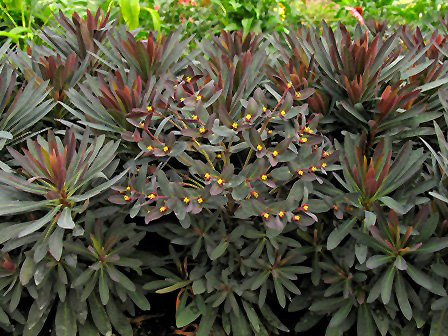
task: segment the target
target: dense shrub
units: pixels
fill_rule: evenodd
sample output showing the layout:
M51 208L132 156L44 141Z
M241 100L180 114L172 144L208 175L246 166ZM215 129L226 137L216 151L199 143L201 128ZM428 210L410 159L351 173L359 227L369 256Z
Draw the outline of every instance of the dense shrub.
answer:
M448 170L448 114L447 35L399 26L394 31L378 26L357 26L352 32L341 24L335 31L324 24L318 29L299 28L286 34L222 33L218 37L197 41L198 47L190 52L181 30L165 36L151 32L142 41L105 15L87 13L86 18L58 16L60 28L43 30L41 47L31 44L26 53L5 45L0 49L0 236L2 262L0 268L0 327L17 335L92 335L133 335L130 317L150 309L149 294L166 295L176 309L175 323L181 335L267 335L305 331L318 324L327 326L326 335L341 335L351 331L360 335L444 335L446 331L448 260L448 194L445 177ZM284 319L286 311L296 317L294 326Z

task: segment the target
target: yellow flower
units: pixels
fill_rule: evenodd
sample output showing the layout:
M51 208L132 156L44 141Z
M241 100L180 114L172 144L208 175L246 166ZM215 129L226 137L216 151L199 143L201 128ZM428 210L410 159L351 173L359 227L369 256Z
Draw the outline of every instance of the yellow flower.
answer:
M129 201L130 199L130 197L126 195L125 194L124 199L125 201Z
M256 149L259 151L262 151L263 148L262 145L257 145Z
M268 217L271 216L267 213L263 212L262 215L266 220L270 218Z
M192 118L194 120L198 120L198 116L197 115L193 115Z
M180 101L183 102L184 102L185 98L180 98Z
M308 205L304 205L303 208L304 211L308 211L309 207Z
M205 179L208 180L212 177L211 176L209 173L206 173L204 176Z
M188 76L186 79L187 82L189 83L191 81L191 77Z
M202 126L199 130L200 134L204 134L206 131L207 130L203 127Z
M154 149L153 146L149 145L147 148L148 151L152 151Z
M143 128L145 124L144 123L143 121L139 123L139 127Z
M292 218L296 221L299 221L301 217L298 215L296 215Z
M183 201L186 205L187 204L190 202L190 199L187 197L184 197Z
M280 154L279 153L277 150L273 150L275 151L271 154L275 157L276 157Z
M156 198L156 194L152 193L146 196L146 197L151 200L155 199Z
M162 213L166 212L167 211L167 207L165 206L161 206L163 207L160 207L159 211Z
M323 157L326 157L330 155L331 154L327 151L324 151L323 153Z
M300 141L302 143L306 143L308 139L306 138L301 138Z
M313 166L312 165L311 169L314 173L317 169L317 167Z
M203 198L198 198L197 202L200 204L202 204L204 202Z
M254 192L253 190L252 195L254 198L258 198L259 197L259 193L255 191Z
M221 154L217 154L217 158L220 159L222 158L222 155Z
M286 111L284 110L282 110L280 114L283 116L287 115L286 114Z
M322 165L322 168L326 168L327 166L326 162L325 164L324 162Z
M296 92L295 96L298 98L302 97L301 96L301 93L300 92Z
M282 211L281 210L278 214L279 217L282 218L284 217L285 213Z
M263 113L264 112L268 111L267 110L267 109L264 105L262 108Z
M268 134L272 134L273 132L273 131L269 129L267 132Z
M153 107L152 106L148 106L147 109L148 113L149 112L153 110Z
M306 132L310 134L312 134L314 131L308 127L307 127L303 130Z
M251 114L247 114L245 117L246 121L250 121L252 119L252 115Z
M165 153L169 151L169 147L168 146L164 146L163 149L163 150Z
M196 98L197 101L200 101L202 98L202 96L198 95Z
M219 178L217 182L218 184L218 185L222 186L224 184L224 180L220 178L220 180Z
M267 180L268 176L265 174L264 173L261 177L262 180L265 181Z
M132 190L131 189L131 187L129 186L125 189L128 191Z
M298 170L297 173L301 176L305 173L301 170Z
M232 128L236 130L238 127L238 125L235 121L232 125Z
M292 87L292 83L290 82L288 82L287 85L288 88L291 88Z

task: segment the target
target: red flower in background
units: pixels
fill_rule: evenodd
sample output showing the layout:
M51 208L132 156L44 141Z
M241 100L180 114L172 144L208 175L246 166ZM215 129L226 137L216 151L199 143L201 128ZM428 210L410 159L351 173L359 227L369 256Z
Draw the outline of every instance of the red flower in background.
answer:
M161 10L160 9L160 7L161 6L158 5L154 6L154 10L157 11Z
M364 19L362 15L363 14L363 10L362 7L358 6L354 7L350 7L346 6L345 9L349 11L351 15L355 17L362 25L365 25Z

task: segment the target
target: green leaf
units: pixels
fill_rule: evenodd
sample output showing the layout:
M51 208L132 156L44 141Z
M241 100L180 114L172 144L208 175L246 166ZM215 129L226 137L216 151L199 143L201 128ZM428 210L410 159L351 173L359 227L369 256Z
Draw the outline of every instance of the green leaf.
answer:
M143 293L138 287L134 292L128 292L128 294L131 299L136 305L138 308L144 311L150 309L150 304L149 302Z
M59 210L61 206L58 206L41 218L32 222L29 223L24 230L21 231L18 235L19 238L30 234L38 230L51 221L56 214Z
M252 306L251 304L244 300L241 302L243 303L243 307L245 311L250 323L255 331L258 332L260 331L260 322L258 318L257 314L255 310Z
M49 251L54 258L58 261L60 260L62 255L63 249L63 244L64 230L60 228L56 228L54 232L51 235L48 241L48 243Z
M346 303L341 307L339 309L333 316L330 321L329 326L330 327L336 327L343 323L350 313L353 306L353 303L351 299L348 299Z
M19 276L21 284L24 286L27 285L33 276L35 272L35 267L36 265L32 257L28 256L27 256L24 261L20 270L20 276Z
M221 256L226 250L229 244L229 242L227 241L221 241L221 243L211 252L210 257L211 260L215 260Z
M197 319L201 314L195 302L193 302L187 306L184 307L179 309L176 313L176 326L179 328L183 327L191 323Z
M408 297L407 291L405 285L405 280L401 278L400 272L397 272L397 278L395 283L395 287L397 299L400 308L403 314L406 318L406 319L411 320L412 318L412 309L409 302Z
M133 30L139 27L139 23L140 5L139 0L119 0L118 2L120 7L121 13L121 14L127 25L130 30Z
M150 8L144 7L143 9L147 10L150 14L152 19L153 26L153 30L159 32L160 32L161 28L161 21L159 13L155 10Z
M106 307L108 315L113 326L120 335L125 336L133 336L133 330L131 325L128 319L117 307L113 300L109 300L109 301Z
M334 229L330 234L327 241L327 250L331 250L337 247L340 243L350 232L351 231L356 220L356 218L351 218L353 219L347 220L341 225Z
M77 332L77 325L75 316L72 308L67 299L63 302L59 302L55 319L56 336L76 336Z
M421 271L416 268L412 265L408 263L408 265L406 271L413 281L421 286L434 293L443 296L447 295L446 294L446 290L441 285L437 283L427 275Z
M388 304L390 300L391 296L392 286L394 281L395 273L395 267L391 266L388 270L383 276L382 281L381 295L382 301L384 304Z
M156 293L161 294L162 294L174 291L180 288L182 288L188 285L193 281L189 280L185 280L187 281L182 281L168 287L157 290Z
M105 274L103 267L101 267L100 271L99 275L100 274L98 281L99 281L99 291L101 302L104 306L105 305L109 302L109 288L108 284L107 277Z
M376 329L373 323L373 321L369 306L367 303L363 303L365 304L361 304L358 308L357 329L357 335L370 336L375 336L376 334Z
M67 229L73 229L75 226L75 224L72 218L71 211L71 210L69 207L65 207L62 212L59 218L57 223L60 228Z
M95 325L98 329L102 335L112 334L112 327L106 312L104 308L101 304L98 298L95 294L91 294L88 299L89 307L90 307L91 315Z

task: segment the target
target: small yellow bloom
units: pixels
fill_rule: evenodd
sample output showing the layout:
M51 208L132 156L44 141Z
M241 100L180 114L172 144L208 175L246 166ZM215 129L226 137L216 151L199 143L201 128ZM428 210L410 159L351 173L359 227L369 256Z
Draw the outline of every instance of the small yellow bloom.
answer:
M224 180L220 178L220 180L219 178L217 182L218 184L218 185L222 186L224 184Z
M282 110L280 114L283 116L287 115L286 114L286 111L284 110Z
M129 201L130 199L130 197L126 195L123 197L125 201Z
M238 125L235 121L232 125L232 127L235 131L238 127Z
M165 153L169 151L169 147L168 146L164 146L163 149L163 150Z
M202 98L202 96L198 95L196 98L197 101L200 101Z
M274 150L273 154L272 152L273 157L277 157L279 154L280 153L276 150Z
M203 127L202 126L199 130L200 134L204 134L206 131L207 130Z
M298 98L302 97L301 96L301 93L300 92L296 92L295 96Z
M287 85L288 88L291 88L292 87L292 83L290 82L288 82Z
M152 106L148 106L147 109L148 113L149 112L153 110L153 107Z
M298 215L296 215L292 218L296 221L299 221L301 217Z
M198 120L198 116L197 115L193 115L192 118L194 120Z
M259 197L259 193L255 191L254 191L251 193L254 198L258 198Z
M303 208L304 211L308 211L309 207L308 205L304 205Z
M282 218L284 217L285 213L282 211L281 210L278 214L279 217Z
M252 115L251 114L247 114L245 117L246 121L250 121L252 119Z
M183 102L184 102L185 98L180 98L180 101Z
M263 112L266 112L267 110L266 106L263 106L262 109Z
M307 127L303 130L306 132L310 134L314 134L312 133L314 132L311 128Z
M222 155L221 154L217 154L217 158L220 159L222 158Z
M191 77L188 76L186 79L187 82L189 83L191 81Z
M312 165L311 169L313 172L317 171L317 167L313 166Z
M125 189L128 191L132 190L131 189L131 187L129 186Z
M148 151L152 151L154 149L153 146L149 145L147 148Z
M324 157L326 157L330 155L331 154L327 151L324 151L323 154Z
M267 180L268 176L265 174L264 173L261 177L262 180L265 181Z
M263 214L262 212L262 215L266 220L269 219L270 214L269 216L269 214L264 212Z
M298 170L297 173L301 176L305 173L301 170Z
M143 128L145 124L144 123L143 121L139 123L139 127L142 128Z
M267 132L268 134L272 134L273 132L274 131L269 129Z
M190 202L190 199L187 197L184 197L183 201L186 205L187 204Z
M208 180L212 177L211 176L209 173L206 173L204 176L205 179Z
M155 199L156 198L156 194L154 193L152 193L146 196L146 197L151 200Z
M326 162L325 164L324 162L322 165L322 168L326 168L327 166Z
M198 198L197 201L200 205L201 204L204 202L203 198Z
M165 206L161 206L163 207L160 207L159 211L162 213L166 212L167 211L167 207Z
M301 138L300 141L302 143L306 143L308 139L306 138Z
M263 148L262 145L257 145L256 149L258 150L256 151L262 151Z

